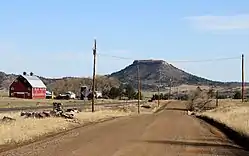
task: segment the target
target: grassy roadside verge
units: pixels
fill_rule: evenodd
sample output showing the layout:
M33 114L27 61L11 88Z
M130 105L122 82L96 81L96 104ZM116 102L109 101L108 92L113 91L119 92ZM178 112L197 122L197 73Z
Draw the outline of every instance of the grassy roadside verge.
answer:
M216 108L216 109L197 114L196 117L203 120L217 128L227 135L227 137L235 142L235 143L248 150L249 148L249 107L245 105L241 104L230 104L232 105L228 105L221 107Z

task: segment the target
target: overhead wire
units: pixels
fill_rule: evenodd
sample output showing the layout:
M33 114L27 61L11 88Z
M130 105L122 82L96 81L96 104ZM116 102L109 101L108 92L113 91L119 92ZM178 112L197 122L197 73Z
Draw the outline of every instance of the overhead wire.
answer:
M167 62L174 63L189 63L208 62L222 61L231 60L240 60L241 58L241 56L236 56L238 57L232 57L216 58L210 59L190 60L171 60L173 61L168 60ZM110 57L113 58L127 60L138 60L134 58L133 58L118 56L107 54L101 53L97 53L98 56Z
M184 60L172 61L168 61L171 62L175 63L186 62L194 63L197 62L212 62L219 61L234 60L239 60L242 58L240 57L228 57L224 58L217 58L211 59L197 60Z
M98 56L110 57L118 59L132 60L136 60L137 59L125 57L117 56L106 54L101 53L97 53Z

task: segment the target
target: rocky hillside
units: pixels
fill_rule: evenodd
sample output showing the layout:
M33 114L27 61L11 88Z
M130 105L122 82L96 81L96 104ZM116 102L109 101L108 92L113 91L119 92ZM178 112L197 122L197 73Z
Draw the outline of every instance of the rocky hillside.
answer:
M135 88L137 85L137 76L138 66L139 68L139 72L141 83L143 89L155 89L157 85L161 84L165 87L166 87L170 85L170 81L171 79L171 84L172 86L176 86L184 84L193 85L213 85L217 86L232 85L240 85L237 83L227 83L215 81L210 80L193 75L186 72L182 70L177 68L170 64L162 60L135 60L132 64L117 72L115 72L109 75L109 77L113 77L118 79L119 80L123 83L132 83Z

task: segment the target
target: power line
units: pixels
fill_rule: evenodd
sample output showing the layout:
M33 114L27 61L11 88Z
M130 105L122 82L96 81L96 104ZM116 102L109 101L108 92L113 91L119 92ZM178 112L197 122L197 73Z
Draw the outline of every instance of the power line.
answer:
M174 63L194 63L209 62L221 61L234 60L239 60L242 58L239 56L237 57L233 57L217 58L210 59L196 60L181 60L173 61L169 61L167 62ZM136 60L138 59L125 57L120 56L110 55L108 54L98 53L99 56L109 57L118 59L131 60Z
M137 59L124 57L111 55L107 54L99 53L96 55L101 56L110 57L120 59L131 60L135 60Z
M226 58L216 58L212 59L198 60L185 60L173 61L168 61L170 62L177 63L184 62L182 63L187 62L193 63L192 62L194 63L195 62L210 62L219 61L234 60L239 60L242 58L240 57L228 57Z

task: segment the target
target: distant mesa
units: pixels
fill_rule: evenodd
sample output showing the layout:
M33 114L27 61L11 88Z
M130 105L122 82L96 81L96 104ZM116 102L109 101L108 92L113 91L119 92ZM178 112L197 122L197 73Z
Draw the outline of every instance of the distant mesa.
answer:
M185 84L192 85L211 85L222 86L226 84L227 86L227 84L222 82L210 80L188 73L170 64L163 60L151 59L147 59L149 60L134 60L133 63L127 66L121 70L113 73L109 75L109 77L113 77L117 79L123 83L131 83L135 88L137 85L137 65L139 65L139 73L142 86L143 89L149 89L154 88L160 84L161 84L165 87L166 87L170 85L177 86ZM172 80L172 83L169 81Z
M164 64L167 62L163 60L161 60L150 59L148 60L134 60L133 64L140 64L138 63L147 64Z

